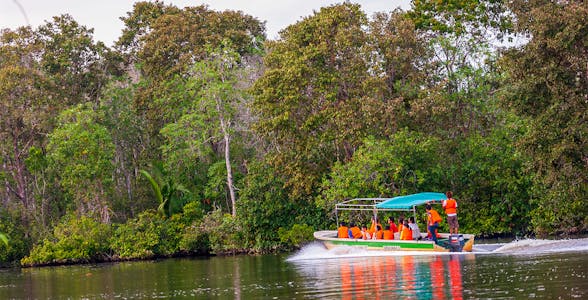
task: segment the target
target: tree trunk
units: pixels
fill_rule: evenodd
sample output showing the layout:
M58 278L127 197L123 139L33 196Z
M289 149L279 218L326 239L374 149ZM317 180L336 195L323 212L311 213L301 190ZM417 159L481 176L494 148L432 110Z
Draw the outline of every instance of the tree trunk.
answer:
M228 131L226 122L223 116L218 98L217 100L216 107L219 114L219 119L221 127L223 134L225 146L225 162L227 174L227 184L229 191L231 201L232 209L232 216L235 217L236 215L236 199L233 182L232 169L230 159L230 136Z

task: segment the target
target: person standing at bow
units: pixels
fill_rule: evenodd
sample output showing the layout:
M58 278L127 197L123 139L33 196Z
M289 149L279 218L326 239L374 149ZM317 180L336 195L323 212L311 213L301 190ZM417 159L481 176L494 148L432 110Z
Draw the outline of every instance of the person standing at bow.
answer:
M458 230L459 226L457 218L457 204L456 200L452 198L452 192L447 190L446 195L447 199L443 201L442 205L445 210L445 212L447 216L447 220L449 227L450 234L458 234Z

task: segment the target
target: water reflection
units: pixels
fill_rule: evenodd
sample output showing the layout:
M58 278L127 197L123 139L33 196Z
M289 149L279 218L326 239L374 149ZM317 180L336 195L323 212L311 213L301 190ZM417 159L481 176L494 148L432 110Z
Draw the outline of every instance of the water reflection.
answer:
M418 256L406 255L402 256L361 257L352 258L302 261L294 262L295 268L305 277L305 281L308 285L305 289L316 295L325 296L325 293L341 295L341 299L387 299L392 298L415 299L463 299L462 262L468 255Z

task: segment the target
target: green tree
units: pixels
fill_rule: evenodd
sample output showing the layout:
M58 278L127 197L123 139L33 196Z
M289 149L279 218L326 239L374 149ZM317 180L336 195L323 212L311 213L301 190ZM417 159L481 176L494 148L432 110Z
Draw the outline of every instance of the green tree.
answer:
M107 81L107 64L105 57L108 49L102 42L94 43L93 38L93 29L88 29L77 22L68 14L54 17L52 22L47 22L36 30L38 40L43 46L43 52L41 58L42 70L51 77L55 85L55 95L64 105L72 105L88 101L97 102L101 94L103 87Z
M110 203L112 188L113 163L114 147L110 134L106 128L98 122L103 118L101 114L87 105L79 105L65 111L60 115L58 127L50 134L47 149L49 160L49 168L55 171L61 187L74 202L75 208L82 215L97 214L103 222L110 222Z
M521 149L527 156L532 158L528 171L535 176L534 196L536 207L532 214L532 220L536 231L540 233L567 232L575 232L588 229L588 207L585 203L585 197L588 193L588 80L588 53L586 46L588 42L588 7L581 1L554 2L550 1L512 1L510 6L516 17L516 28L518 32L528 35L530 39L526 44L506 52L501 65L506 75L503 91L503 104L528 122L528 131L521 141Z
M131 56L129 63L136 63L142 84L136 95L135 101L138 108L144 112L152 137L156 137L160 130L168 123L178 121L192 101L190 99L170 97L177 85L171 84L175 78L188 78L194 63L207 57L207 47L217 48L225 40L230 40L235 50L241 55L256 53L260 51L265 33L263 23L249 15L234 11L217 12L209 9L205 6L187 7L180 9L173 6L167 6L160 2L148 3L139 1L123 21L126 25L121 38L117 43L119 49L129 52ZM153 148L159 147L160 140L152 138Z
M26 166L26 161L30 147L34 146L38 147L42 146L46 134L50 131L52 118L56 104L50 93L51 85L49 80L39 69L37 58L43 53L42 46L36 42L34 33L29 27L21 27L15 31L3 30L0 37L0 98L0 159L0 176L3 186L2 191L5 197L7 205L18 206L22 214L22 219L25 224L31 219L31 212L35 211L34 191L32 185L31 175Z
M382 102L372 95L378 92L370 87L371 76L369 71L370 49L367 45L368 36L364 29L367 25L367 18L358 5L344 3L323 8L318 12L281 31L281 39L267 43L268 53L264 59L265 73L254 85L255 102L254 107L259 118L255 128L269 146L268 160L285 178L294 198L300 198L313 193L321 177L335 161L348 159L364 137L371 133L377 135L388 131L381 113L386 111Z

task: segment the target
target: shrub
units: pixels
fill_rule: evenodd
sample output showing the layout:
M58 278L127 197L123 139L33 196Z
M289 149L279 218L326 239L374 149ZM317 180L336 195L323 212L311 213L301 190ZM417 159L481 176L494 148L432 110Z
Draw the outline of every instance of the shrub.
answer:
M75 263L102 260L108 255L109 248L108 239L111 234L111 227L107 224L101 223L89 217L84 216L77 218L71 214L65 216L61 221L54 229L52 237L46 239L40 244L35 245L28 256L21 260L21 264L27 266L53 264Z
M6 214L0 214L0 231L6 238L6 244L0 239L0 266L7 266L19 261L19 260L25 256L29 249L30 245L30 240L26 238L22 226L15 224L20 224L18 221Z
M278 234L282 243L289 247L294 247L299 248L305 244L314 240L313 234L315 229L305 224L294 224L290 230L284 229L286 228L281 228L278 230Z
M245 246L243 233L240 224L236 218L229 214L224 214L220 209L216 209L204 217L200 225L200 231L207 235L210 247L213 253L219 254L224 253L232 253L244 251Z
M159 235L157 225L160 221L161 217L153 210L149 210L140 214L137 218L128 220L125 224L118 225L110 242L112 248L118 258L123 259L142 259L151 258L155 256L154 249L159 241Z

